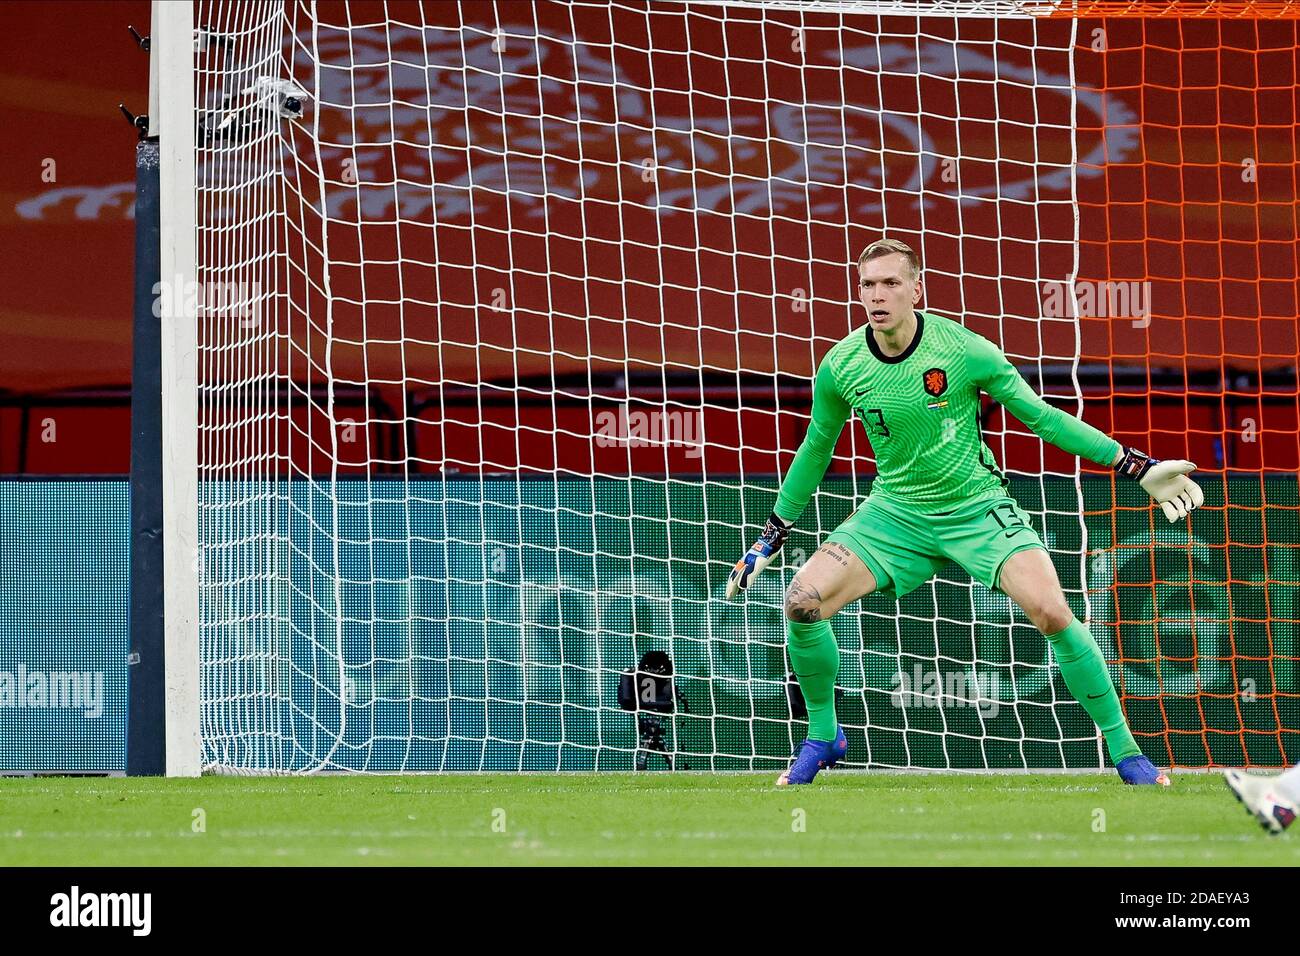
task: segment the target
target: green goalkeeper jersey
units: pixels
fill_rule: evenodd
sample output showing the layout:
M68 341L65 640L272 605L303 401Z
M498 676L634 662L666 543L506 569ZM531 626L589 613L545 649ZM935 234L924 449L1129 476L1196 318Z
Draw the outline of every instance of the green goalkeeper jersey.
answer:
M894 357L882 353L869 327L858 328L831 348L820 364L814 381L812 417L808 432L781 487L774 513L788 523L797 520L825 473L837 441L851 412L863 422L879 471L870 491L934 513L967 500L1003 494L1006 482L990 449L981 439L979 391L986 392L1044 440L1068 452L1100 464L1110 464L1120 449L1119 443L1079 419L1047 404L1033 391L997 346L948 318L918 311L916 333L908 349Z

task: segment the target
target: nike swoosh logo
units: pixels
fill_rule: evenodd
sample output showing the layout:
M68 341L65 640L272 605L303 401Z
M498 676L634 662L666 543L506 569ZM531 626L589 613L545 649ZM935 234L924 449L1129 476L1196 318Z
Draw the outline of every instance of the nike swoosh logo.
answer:
M1097 695L1088 694L1087 697L1089 699L1099 699L1108 695L1104 692Z
M1009 530L1004 533L1004 538L1008 538L1014 535L1028 529L1021 527Z
M868 388L857 389L855 393L856 396L860 396L869 393L872 389L868 387Z

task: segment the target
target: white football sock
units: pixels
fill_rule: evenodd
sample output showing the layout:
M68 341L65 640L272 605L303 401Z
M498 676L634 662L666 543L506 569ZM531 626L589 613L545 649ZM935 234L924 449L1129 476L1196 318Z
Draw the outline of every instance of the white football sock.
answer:
M1286 771L1277 779L1277 786L1287 798L1296 803L1300 803L1300 764L1297 765Z

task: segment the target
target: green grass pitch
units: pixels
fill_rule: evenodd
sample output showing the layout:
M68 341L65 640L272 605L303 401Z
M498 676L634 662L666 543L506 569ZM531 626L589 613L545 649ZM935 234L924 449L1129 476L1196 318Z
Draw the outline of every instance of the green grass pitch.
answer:
M780 864L924 865L1300 865L1298 834L1270 838L1243 812L1216 774L1176 775L1171 790L1124 787L1113 774L995 775L828 772L813 786L777 789L772 774L564 774L160 779L122 778L0 778L0 865L602 865Z

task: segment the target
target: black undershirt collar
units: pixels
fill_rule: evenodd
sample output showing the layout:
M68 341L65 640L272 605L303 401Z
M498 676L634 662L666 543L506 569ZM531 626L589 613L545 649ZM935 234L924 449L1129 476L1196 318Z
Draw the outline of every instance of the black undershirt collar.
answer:
M886 355L882 352L869 324L865 327L865 333L868 346L873 355L880 361L887 364L896 364L902 362L912 355L920 344L924 328L924 313L918 310L915 314L917 319L917 327L914 337L906 349L897 355L891 356Z

